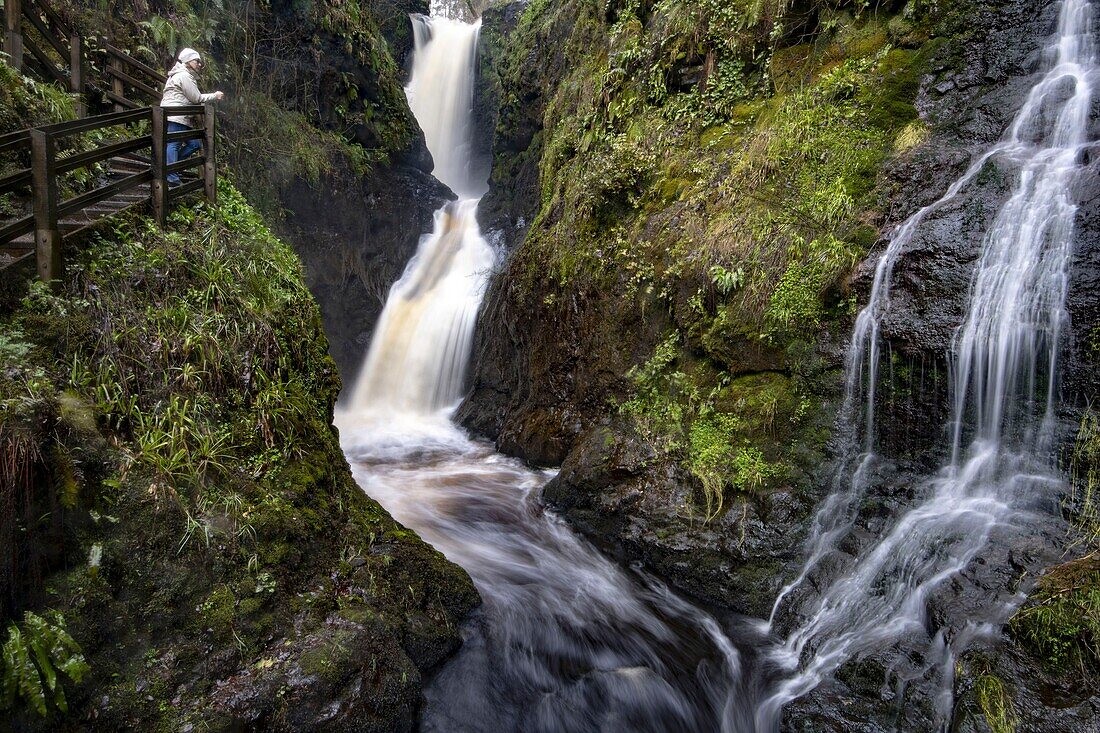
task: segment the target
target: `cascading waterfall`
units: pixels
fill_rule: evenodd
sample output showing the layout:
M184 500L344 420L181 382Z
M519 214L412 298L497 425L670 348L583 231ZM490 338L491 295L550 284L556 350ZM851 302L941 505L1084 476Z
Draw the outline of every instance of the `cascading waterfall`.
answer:
M476 220L477 197L484 193L485 185L473 180L469 169L475 59L480 22L467 24L443 18L432 18L412 16L415 39L414 66L406 92L412 109L420 122L435 163L434 175L463 198L436 212L434 232L421 240L420 248L390 292L345 418L393 420L395 416L414 418L428 416L453 406L462 393L478 307L496 256L481 235Z
M779 595L767 627L772 634L778 612L800 601L793 628L779 644L765 639L756 624L726 620L725 627L641 572L620 570L541 508L536 495L549 473L535 473L467 438L448 419L462 393L476 314L495 255L478 231L474 212L486 184L470 174L471 111L478 25L440 17L451 2L435 0L432 18L413 16L416 57L407 93L435 160L435 175L463 198L437 211L435 226L390 294L352 399L339 415L343 444L360 484L396 517L468 570L484 599L459 653L426 688L423 731L775 731L783 705L809 692L855 655L890 649L906 637L924 644L925 672L937 672L949 690L953 654L1003 622L1014 606L1008 590L983 619L958 620L928 636L925 602L945 581L963 571L997 533L1017 531L1032 496L1060 480L1050 461L1058 355L1076 208L1071 195L1087 133L1096 65L1090 5L1084 0L1064 0L1056 42L1047 50L1045 71L1001 141L978 158L944 195L898 228L877 265L869 304L858 316L847 358L847 392L838 427L849 448L840 458L832 492L813 520L803 569ZM876 453L876 402L883 319L889 311L892 269L930 214L959 197L991 162L1017 170L1016 187L987 231L972 281L967 314L952 343L952 411L945 465L915 488L919 500L844 566L838 546L855 528L859 506L888 460ZM816 595L802 591L829 557L841 567ZM949 691L939 702L945 719L951 703Z
M535 473L469 439L448 420L462 392L476 314L494 256L477 229L474 211L485 184L471 179L469 162L471 102L478 25L437 17L412 16L416 35L414 67L407 92L436 164L435 175L465 198L437 212L435 227L390 293L352 399L338 416L344 449L361 486L400 520L469 572L484 600L460 653L425 690L428 703L420 726L427 731L563 731L567 730L696 731L748 731L752 712L736 706L730 693L741 681L742 658L713 618L689 605L645 574L623 572L537 504L537 492L550 474ZM437 2L433 13L449 4Z
M435 161L434 176L453 190L461 198L480 198L487 189L487 182L475 180L470 171L472 157L472 126L477 46L481 22L465 23L444 17L427 17L413 15L414 47L414 63L406 93L411 110L424 131L427 145Z
M842 418L855 448L841 464L847 480L823 505L814 521L803 571L778 597L772 618L794 589L802 584L852 526L874 464L875 393L880 352L879 327L890 306L890 278L897 259L927 215L957 197L992 159L1018 168L1016 187L986 234L973 278L966 317L952 341L952 404L950 460L922 486L926 499L905 513L818 596L773 657L788 673L756 711L757 730L774 729L782 705L810 691L844 662L866 651L888 648L905 634L926 635L926 599L946 580L963 570L985 547L991 535L1026 520L1025 508L1034 494L1060 482L1049 455L1052 440L1059 340L1066 321L1065 307L1076 207L1071 196L1088 136L1093 80L1097 69L1091 6L1084 0L1064 0L1055 41L1045 52L1046 69L1001 141L977 160L941 199L917 213L896 231L877 267L869 303L857 319L847 360L847 396ZM985 622L1002 623L1013 605L993 603L988 619L973 620L954 640L959 645ZM942 631L928 642L950 660L951 642Z

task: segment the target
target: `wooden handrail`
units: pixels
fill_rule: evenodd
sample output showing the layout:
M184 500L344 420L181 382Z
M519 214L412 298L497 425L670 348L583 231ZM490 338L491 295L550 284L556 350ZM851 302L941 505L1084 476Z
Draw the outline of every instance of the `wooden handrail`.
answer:
M114 102L116 109L139 107L144 104L127 97L127 85L146 98L144 103L155 102L161 95L160 89L167 82L167 76L130 55L112 44L105 36L100 42L109 59L105 71L112 87L106 94L107 98Z
M1 179L0 180L0 194L8 193L30 185L31 181L31 168L26 168L20 170Z
M58 69L56 65L42 49L28 36L23 39L24 50L29 51L45 72L55 81L61 85L65 85L68 80L64 73Z
M204 190L206 199L216 201L215 120L212 104L174 107L148 107L53 124L0 136L0 151L31 144L31 167L11 174L0 180L0 192L30 184L33 215L0 226L0 245L34 230L39 278L55 284L62 273L62 246L64 237L70 233L62 226L64 218L149 183L153 214L160 225L164 226L170 203L178 197L194 191ZM150 162L126 176L63 201L59 197L58 177L67 172L124 156L133 163L135 150L151 149ZM59 141L76 134L140 122L151 119L153 133L100 145L94 149L64 156L59 155ZM201 138L202 154L170 164L166 161L168 144ZM201 118L202 127L174 133L168 133L168 116L184 115ZM167 176L196 167L202 172L198 178L173 189L168 186ZM120 200L115 206L118 211L132 204Z
M34 231L35 225L35 219L33 215L29 215L6 225L0 228L0 242L8 242Z
M60 16L47 4L38 0L24 0L24 13L27 9L32 6L38 9L47 19L54 28L56 32L62 35L68 36L72 34L72 29L68 27Z
M70 51L66 43L51 31L38 15L30 12L25 12L25 18L38 32L56 51L63 61L66 61Z
M167 75L158 71L138 60L129 54L113 45L108 42L104 41L104 48L108 54L125 63L162 84L167 81Z
M137 187L152 180L152 173L147 170L126 177L106 186L86 192L70 199L58 205L57 212L59 218L76 213L90 206Z
M140 121L148 118L150 111L149 107L136 110L130 110L122 112L115 112L52 124L39 128L57 137L65 137L93 130Z
M11 65L18 71L22 70L28 54L41 66L43 73L73 93L83 95L86 90L86 70L85 47L83 38L74 32L49 5L39 0L4 0L5 29L2 48L9 56ZM28 24L59 57L60 65L47 54L46 49L23 35L23 22ZM84 115L85 101L82 95L76 103L79 115Z
M19 147L29 145L30 139L28 130L20 130L0 136L0 153L5 153L11 148Z
M151 147L153 142L151 134L137 138L129 139L63 158L57 162L55 169L58 174L95 164L120 155Z
M110 65L106 70L107 74L119 80L144 93L151 98L154 99L160 96L160 92L147 84Z

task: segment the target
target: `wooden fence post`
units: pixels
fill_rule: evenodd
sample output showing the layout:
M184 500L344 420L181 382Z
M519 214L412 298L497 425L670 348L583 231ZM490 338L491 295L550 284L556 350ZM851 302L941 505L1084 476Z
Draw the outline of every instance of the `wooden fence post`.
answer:
M153 179L151 183L152 207L155 220L162 228L165 224L168 210L168 188L166 176L167 115L163 107L153 105L151 109L152 119L152 169Z
M203 174L206 199L212 204L216 204L217 194L216 166L215 157L215 109L213 104L207 103L204 109L204 127L203 148L205 160L203 168Z
M116 75L111 75L111 81L112 91L117 98L125 98L125 89L122 80ZM122 66L120 61L112 56L109 62L110 68L118 72L122 72ZM125 110L125 106L115 99L114 104L114 111L120 112Z
M84 117L86 113L85 90L85 66L83 40L79 34L73 33L70 37L70 91L78 95L76 102L76 109L78 117Z
M33 129L29 131L32 145L32 185L34 201L35 237L38 272L39 278L55 289L59 286L62 273L61 233L58 224L57 206L58 202L57 181L55 169L56 152L54 136L41 130Z
M9 63L18 71L22 69L23 57L23 42L21 30L22 20L22 0L5 0L5 22L4 51L10 56Z

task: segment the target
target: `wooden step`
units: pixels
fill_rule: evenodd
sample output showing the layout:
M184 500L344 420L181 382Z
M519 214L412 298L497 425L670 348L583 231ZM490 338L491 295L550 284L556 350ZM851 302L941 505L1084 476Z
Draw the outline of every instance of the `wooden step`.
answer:
M0 248L0 269L5 269L34 256L35 252L35 248L15 247L10 245L6 245Z

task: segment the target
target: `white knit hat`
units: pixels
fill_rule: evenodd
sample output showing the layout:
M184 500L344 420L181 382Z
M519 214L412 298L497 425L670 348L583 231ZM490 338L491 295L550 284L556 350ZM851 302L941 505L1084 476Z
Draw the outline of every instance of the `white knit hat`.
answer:
M178 55L178 61L184 64L186 64L194 60L201 60L201 56L198 52L191 48L183 48Z

